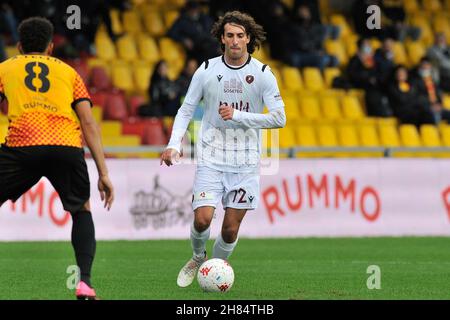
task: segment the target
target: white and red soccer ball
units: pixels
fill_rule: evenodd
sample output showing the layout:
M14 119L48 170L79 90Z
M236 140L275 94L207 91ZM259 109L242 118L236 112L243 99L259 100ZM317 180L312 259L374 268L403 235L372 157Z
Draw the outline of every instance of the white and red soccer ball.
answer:
M204 262L200 267L197 274L197 279L200 286L204 291L209 292L226 292L230 290L234 282L234 272L231 266L227 261L218 258L214 258Z

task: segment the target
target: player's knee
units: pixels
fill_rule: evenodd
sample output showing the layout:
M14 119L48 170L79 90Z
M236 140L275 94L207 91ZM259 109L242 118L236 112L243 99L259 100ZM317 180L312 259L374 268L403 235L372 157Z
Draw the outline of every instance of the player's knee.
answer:
M239 227L237 226L224 226L222 229L222 239L227 243L232 243L236 241L238 235Z
M202 232L206 230L210 225L210 220L203 217L197 217L194 222L194 226L197 232Z

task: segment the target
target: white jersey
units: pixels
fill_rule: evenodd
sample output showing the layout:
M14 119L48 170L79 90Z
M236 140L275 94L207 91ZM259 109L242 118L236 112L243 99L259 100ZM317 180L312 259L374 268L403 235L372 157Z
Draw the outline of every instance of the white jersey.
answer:
M180 150L181 140L196 107L202 99L205 109L199 132L196 150L198 163L220 171L229 172L253 172L258 170L261 150L261 137L260 128L279 128L284 126L286 121L283 102L278 87L276 79L269 67L249 55L247 62L239 67L234 67L227 64L223 55L204 62L195 72L183 104L176 117L171 138L168 147ZM225 104L234 107L233 120L224 121L218 111L220 104ZM268 106L269 114L262 114L264 105Z

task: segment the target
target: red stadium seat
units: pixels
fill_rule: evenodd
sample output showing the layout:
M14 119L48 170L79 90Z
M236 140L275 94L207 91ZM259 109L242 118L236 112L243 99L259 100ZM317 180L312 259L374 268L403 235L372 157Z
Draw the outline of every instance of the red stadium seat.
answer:
M145 120L145 127L143 139L143 143L147 145L166 145L167 143L167 138L164 132L164 130L163 125L161 120L157 118L149 118Z
M106 90L111 88L111 80L104 69L99 66L97 66L92 68L91 72L90 81L90 85L94 88L98 90Z
M137 116L138 114L138 108L142 105L146 103L145 97L138 95L134 95L129 98L129 115L132 116Z
M98 91L97 89L93 88L89 88L89 91L93 105L99 106L103 108L105 107L107 98L108 96L108 92L102 91Z
M104 109L104 120L122 120L126 119L128 115L127 112L127 106L125 98L123 94L119 91L114 91L109 93L107 97Z
M141 138L141 145L143 142L145 131L146 124L144 119L136 117L129 117L129 118L123 121L122 124L122 134L129 135L139 135Z

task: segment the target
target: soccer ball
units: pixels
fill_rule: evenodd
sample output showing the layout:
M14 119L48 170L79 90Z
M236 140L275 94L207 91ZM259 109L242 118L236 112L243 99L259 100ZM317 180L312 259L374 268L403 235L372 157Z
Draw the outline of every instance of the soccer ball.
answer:
M209 292L226 292L230 290L234 282L234 272L230 264L226 261L222 259L217 258L213 258L204 262L200 267L197 274L197 279L200 286L204 291Z

